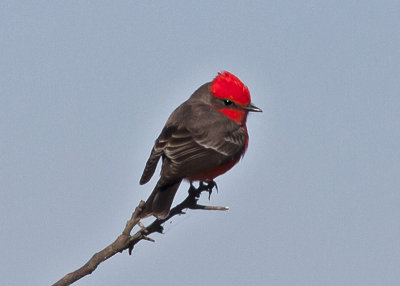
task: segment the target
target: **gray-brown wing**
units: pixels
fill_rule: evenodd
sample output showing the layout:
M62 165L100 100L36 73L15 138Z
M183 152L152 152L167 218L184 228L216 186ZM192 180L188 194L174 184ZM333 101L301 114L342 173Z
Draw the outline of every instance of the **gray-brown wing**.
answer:
M247 138L247 132L243 127L209 106L184 103L177 109L173 112L168 120L165 127L156 141L151 153L140 181L141 184L148 182L153 175L160 157L164 158L161 173L163 180L167 181L173 181L194 175L219 166L240 156L244 150Z
M246 144L247 136L246 130L217 111L214 111L218 113L212 115L210 120L206 119L199 122L188 124L184 127L177 128L171 135L164 148L164 156L162 172L163 177L174 179L189 177L217 167L240 156L244 150Z

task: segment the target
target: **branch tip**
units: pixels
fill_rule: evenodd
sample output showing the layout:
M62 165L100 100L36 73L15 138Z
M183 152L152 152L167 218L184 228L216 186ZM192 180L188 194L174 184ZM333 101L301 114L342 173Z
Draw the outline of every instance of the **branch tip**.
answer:
M152 242L155 242L155 240L145 235L144 236L143 234L142 239Z

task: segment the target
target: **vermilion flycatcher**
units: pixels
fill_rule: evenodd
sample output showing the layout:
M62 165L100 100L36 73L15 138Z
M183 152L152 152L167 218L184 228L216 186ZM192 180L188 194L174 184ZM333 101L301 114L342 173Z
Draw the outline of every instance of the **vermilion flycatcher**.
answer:
M233 74L223 71L211 82L205 84L195 91L191 97L177 108L169 117L160 135L156 140L139 183L146 184L153 175L160 157L162 161L161 175L153 191L147 200L143 212L143 217L153 215L160 219L164 219L168 216L173 199L182 180L212 182L214 178L224 173L233 167L245 153L248 145L248 136L246 124L247 115L249 111L261 112L261 109L251 104L249 89Z

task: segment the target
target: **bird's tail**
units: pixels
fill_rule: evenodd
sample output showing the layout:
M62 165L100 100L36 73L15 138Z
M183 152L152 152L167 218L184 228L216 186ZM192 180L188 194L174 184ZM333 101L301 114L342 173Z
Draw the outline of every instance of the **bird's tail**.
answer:
M142 213L142 217L146 217L152 215L153 215L159 219L164 219L168 217L173 200L181 182L181 180L170 184L161 184L159 181L153 191L146 201L144 209Z

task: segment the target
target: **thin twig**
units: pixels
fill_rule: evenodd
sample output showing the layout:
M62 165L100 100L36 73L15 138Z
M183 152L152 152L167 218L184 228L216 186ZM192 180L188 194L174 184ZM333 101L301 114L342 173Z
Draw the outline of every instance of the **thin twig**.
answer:
M92 256L87 263L78 269L72 272L67 274L52 286L63 286L72 284L83 277L92 273L98 266L101 263L118 253L128 249L129 254L131 254L134 247L140 240L147 240L153 242L155 240L147 236L155 232L162 233L163 229L162 224L178 214L184 214L183 209L193 209L225 211L229 209L228 207L216 206L208 206L198 205L197 202L202 192L207 191L211 195L211 190L215 185L211 184L207 185L201 183L198 188L190 187L188 191L188 196L179 204L172 208L168 217L162 220L156 219L148 226L146 228L140 221L140 215L144 206L145 202L141 201L132 214L123 231L114 242ZM132 229L137 225L141 228L133 235L130 234Z

